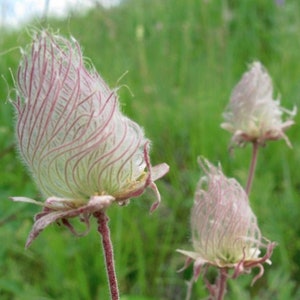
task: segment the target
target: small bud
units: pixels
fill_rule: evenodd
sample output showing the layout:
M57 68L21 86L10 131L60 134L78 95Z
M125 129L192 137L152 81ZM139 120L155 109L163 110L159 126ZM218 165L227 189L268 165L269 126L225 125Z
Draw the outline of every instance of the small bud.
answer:
M290 142L284 132L287 128L294 124L292 119L296 113L296 107L292 111L288 111L280 106L280 100L273 100L273 87L271 78L260 62L254 62L250 67L249 71L245 73L240 81L236 86L232 92L230 102L224 115L225 122L221 124L221 128L233 133L232 143L241 146L248 142L255 142L264 145L266 141L271 140L285 139L286 143L291 146ZM288 117L286 121L282 121L282 116L285 112Z
M17 113L16 133L20 154L46 200L44 205L48 212L57 211L59 218L74 216L77 212L81 214L106 207L113 202L128 202L129 198L139 196L149 185L155 192L159 203L160 196L154 181L168 172L168 167L165 163L152 168L149 159L149 140L145 138L142 128L137 124L122 114L119 107L118 97L115 90L111 90L93 67L86 68L79 44L74 39L68 40L58 35L52 35L44 31L36 36L29 50L24 52L18 71L16 88L18 97L15 106ZM16 197L16 202L26 198ZM57 219L52 217L51 222ZM38 222L45 224L49 222Z
M262 271L255 280L261 276L263 271L262 263L268 262L275 244L269 242L261 236L260 230L257 224L257 220L249 205L248 197L244 190L235 179L225 177L220 167L216 168L207 161L202 159L199 163L206 174L199 181L196 191L194 204L191 215L192 240L194 252L180 250L176 250L191 259L195 260L195 274L199 275L199 271L202 266L206 264L220 268L233 268L235 277L242 273L246 272L253 267L259 267ZM266 252L265 256L259 257L261 248L265 248Z

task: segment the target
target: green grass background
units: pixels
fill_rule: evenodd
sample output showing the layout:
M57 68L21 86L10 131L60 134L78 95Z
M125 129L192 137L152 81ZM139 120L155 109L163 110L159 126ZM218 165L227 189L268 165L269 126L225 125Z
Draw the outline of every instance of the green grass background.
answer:
M192 272L191 267L182 273L175 272L184 264L184 257L174 251L178 248L191 250L189 220L195 186L201 174L196 157L202 154L214 163L220 161L227 176L236 177L243 186L246 181L251 148L236 149L232 157L228 152L230 134L221 129L222 113L229 99L232 89L252 61L259 60L265 65L274 81L275 95L280 95L282 105L288 109L300 104L300 1L290 0L279 6L275 1L157 0L129 0L110 10L99 8L90 11L85 15L72 14L65 20L52 19L45 23L39 21L15 31L0 29L0 72L2 76L0 83L0 299L32 300L69 299L109 299L101 246L94 221L90 234L83 238L75 238L64 228L53 225L46 229L28 250L24 250L25 240L33 222L32 217L39 209L30 205L13 203L8 200L8 196L24 196L39 199L39 192L32 182L14 147L14 113L8 98L14 98L12 74L16 74L20 51L14 47L24 47L30 40L30 32L33 28L50 27L66 36L72 35L81 43L85 56L90 58L110 87L123 86L119 91L123 111L142 126L152 142L151 158L153 165L166 161L170 166L170 173L157 183L162 196L162 204L152 216L148 211L155 196L149 191L125 207L113 206L108 211L115 253L116 264L122 300L184 299L186 291L186 280L190 279ZM252 207L256 214L263 235L278 243L272 258L272 266L266 265L264 276L251 288L250 283L256 270L229 282L227 299L300 299L300 196L300 153L299 116L295 117L296 124L286 132L294 147L290 150L283 141L269 143L259 154L258 166L251 196ZM200 277L193 290L192 299L201 299L208 295Z

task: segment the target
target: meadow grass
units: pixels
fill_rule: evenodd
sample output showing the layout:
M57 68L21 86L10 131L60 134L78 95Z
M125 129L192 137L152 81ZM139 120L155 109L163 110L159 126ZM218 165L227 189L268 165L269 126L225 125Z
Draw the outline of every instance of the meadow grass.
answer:
M235 177L244 185L246 181L251 148L236 149L233 156L228 155L230 135L220 128L222 113L227 104L233 87L252 60L259 60L265 65L273 79L276 94L280 93L282 105L288 109L300 104L300 66L299 53L300 35L299 4L297 0L278 5L272 1L132 0L109 10L95 9L82 16L72 14L65 20L52 19L46 24L35 23L16 31L1 30L0 52L19 46L24 47L30 40L30 31L45 25L67 36L72 35L81 43L84 53L112 88L118 86L123 112L144 127L146 134L152 141L152 165L166 161L170 166L170 173L157 183L162 196L162 204L152 216L148 212L154 197L150 191L134 200L126 207L113 206L108 211L115 253L116 265L122 300L184 299L186 290L185 280L189 280L192 274L191 267L182 273L175 272L184 265L184 257L174 251L178 248L191 250L189 220L195 186L201 174L196 157L202 154L214 163L221 162L225 175ZM27 251L23 250L36 208L23 204L14 204L8 200L8 196L24 196L39 199L39 193L21 162L14 147L14 113L7 97L13 98L13 82L9 67L15 75L20 55L17 49L0 56L0 71L4 78L0 82L0 153L1 165L0 188L0 298L21 300L78 299L109 299L102 252L95 221L88 236L79 239L71 235L65 228L54 226L48 227ZM272 256L272 266L266 266L265 275L251 288L251 276L244 275L229 283L226 299L298 299L300 292L299 280L300 276L300 204L299 197L300 183L299 166L300 160L299 115L295 125L287 132L294 149L289 149L283 141L270 143L259 152L258 166L250 200L264 236L279 243ZM203 298L208 294L200 277L193 290L192 300Z

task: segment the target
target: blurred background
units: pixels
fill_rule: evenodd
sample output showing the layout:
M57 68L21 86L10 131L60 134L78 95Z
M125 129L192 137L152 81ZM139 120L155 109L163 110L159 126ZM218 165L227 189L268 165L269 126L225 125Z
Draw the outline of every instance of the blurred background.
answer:
M176 273L184 264L185 258L174 250L179 249L191 250L189 217L196 185L201 173L196 156L203 155L215 164L221 162L224 173L245 185L252 147L236 149L232 155L227 151L231 135L221 129L222 114L229 100L231 91L251 62L261 60L273 78L275 97L280 97L282 106L288 109L300 104L300 1L295 1L180 0L60 1L10 1L0 0L0 40L0 296L2 300L109 299L103 255L94 219L89 234L83 238L76 238L65 228L53 225L46 229L28 250L24 250L25 241L33 223L33 215L39 211L37 207L8 201L9 196L23 196L43 200L22 163L15 148L14 113L10 100L14 98L13 86L22 47L28 45L33 30L48 28L67 37L74 36L81 45L85 56L90 58L101 75L111 87L124 86L118 89L123 112L144 127L147 137L152 140L151 160L153 165L163 162L170 164L170 172L157 183L162 196L162 205L151 216L148 211L155 196L149 191L125 207L112 206L108 211L115 253L116 265L122 300L185 299L186 283L192 276L192 267L181 273ZM259 154L257 169L250 200L263 235L278 244L272 257L272 266L265 265L265 275L251 288L250 283L257 270L229 282L226 299L300 299L300 175L299 171L300 157L299 114L295 119L296 124L286 132L294 148L289 149L283 140L269 143ZM208 296L201 277L193 288L192 300Z

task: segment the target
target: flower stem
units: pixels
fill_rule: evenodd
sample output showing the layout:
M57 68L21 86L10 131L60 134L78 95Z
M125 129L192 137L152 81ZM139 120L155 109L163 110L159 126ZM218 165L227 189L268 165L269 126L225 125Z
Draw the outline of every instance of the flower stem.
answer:
M259 145L257 142L253 142L252 145L253 145L252 152L252 157L249 171L247 183L245 192L246 190L247 195L249 195L251 189L254 176L256 167L257 159L258 155L258 151Z
M102 244L105 257L105 260L106 268L109 284L111 299L112 300L119 300L119 293L116 275L115 270L113 249L110 236L110 232L108 224L109 220L104 210L101 210L95 213L94 212L94 216L97 220L98 224L98 231L102 238Z
M220 271L220 276L218 280L218 294L216 299L219 300L223 300L226 292L227 280L227 268L222 268L218 271Z

